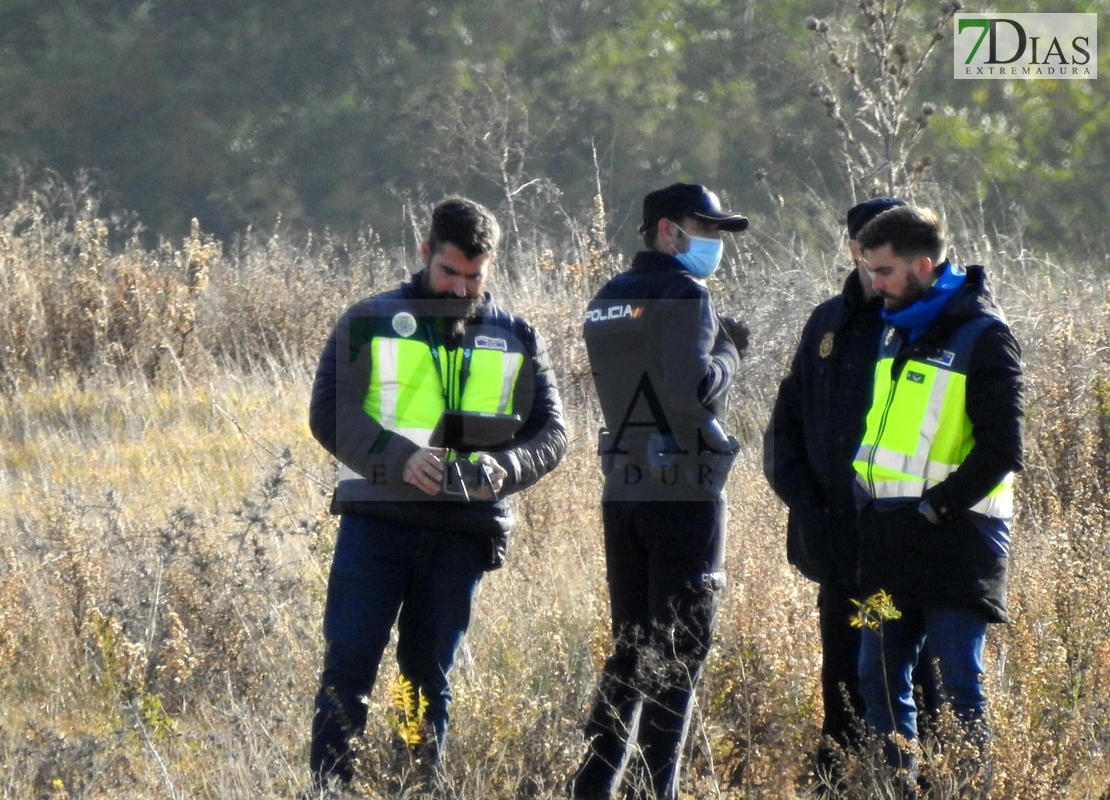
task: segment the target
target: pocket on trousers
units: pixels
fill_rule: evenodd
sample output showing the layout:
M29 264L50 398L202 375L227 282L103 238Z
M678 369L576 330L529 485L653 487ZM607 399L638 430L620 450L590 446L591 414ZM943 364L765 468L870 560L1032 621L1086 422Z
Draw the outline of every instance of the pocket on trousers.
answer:
M504 566L506 560L509 540L509 533L504 532L490 535L484 543L483 564L485 571L494 571Z

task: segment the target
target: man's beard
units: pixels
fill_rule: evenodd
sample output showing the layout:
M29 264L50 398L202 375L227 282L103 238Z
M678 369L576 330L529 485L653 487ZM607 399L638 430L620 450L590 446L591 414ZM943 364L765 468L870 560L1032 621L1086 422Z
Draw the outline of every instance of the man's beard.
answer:
M896 313L904 310L923 297L930 287L915 275L909 275L902 293L898 296L884 295L885 306L888 313Z
M452 292L433 292L426 289L423 293L423 299L431 301L427 306L435 316L443 319L445 331L450 336L460 336L464 331L469 320L475 318L484 301L484 296L479 296L474 298L466 297L460 298Z

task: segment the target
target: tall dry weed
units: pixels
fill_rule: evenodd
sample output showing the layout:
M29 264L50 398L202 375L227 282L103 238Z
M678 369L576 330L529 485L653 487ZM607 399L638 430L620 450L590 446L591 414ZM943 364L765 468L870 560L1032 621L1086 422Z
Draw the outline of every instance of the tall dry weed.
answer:
M165 247L147 251L123 221L97 217L97 204L92 196L79 195L59 209L33 193L0 218L0 311L7 323L0 332L0 388L10 389L22 380L41 380L57 374L94 375L111 370L140 371L153 378L166 361L186 359L186 346L196 324L197 304L205 290L212 262L218 257L220 246L195 228L180 250Z
M319 628L335 523L325 512L334 468L306 431L305 410L314 359L337 313L360 296L395 284L409 270L404 253L383 253L369 231L360 241L295 240L279 232L222 248L196 228L184 242L144 250L125 221L101 217L78 190L55 202L32 198L0 219L0 390L0 689L0 798L293 798L306 784L307 737L322 645ZM1024 354L1029 388L1027 465L1019 477L1011 588L1012 625L991 627L987 648L995 799L1100 798L1110 785L1110 538L1106 489L1110 473L1110 334L1108 277L995 251L987 255ZM513 503L519 521L506 567L484 579L458 669L445 781L431 797L493 799L558 798L584 747L581 729L609 636L594 446L598 415L580 334L582 309L594 288L622 262L603 245L603 227L579 225L563 250L516 254L513 274L496 277L500 298L538 325L548 341L571 423L571 448L563 467ZM845 274L831 246L755 233L731 249L716 291L724 311L748 320L753 336L729 419L746 444L729 484L728 586L687 749L688 795L723 799L812 797L820 778L809 765L820 731L816 591L785 564L783 510L761 477L759 434L805 318L815 302L837 290ZM362 786L380 797L411 797L418 784L395 747L386 659L359 759ZM958 751L942 737L923 746L923 767L939 800L967 793ZM893 789L878 759L846 754L850 784L831 796L886 797ZM605 215L601 207L583 211L585 221Z

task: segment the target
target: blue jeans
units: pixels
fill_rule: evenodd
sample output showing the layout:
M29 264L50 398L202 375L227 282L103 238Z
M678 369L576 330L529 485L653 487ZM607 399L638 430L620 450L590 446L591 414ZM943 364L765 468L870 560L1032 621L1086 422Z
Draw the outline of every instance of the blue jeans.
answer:
M821 584L818 599L820 639L822 656L821 681L824 717L821 733L832 740L840 747L848 748L857 746L858 721L864 718L864 703L859 688L859 659L861 644L861 631L849 624L857 609L851 600L860 593L830 581ZM919 654L912 676L914 698L918 714L932 715L939 710L942 703L927 641ZM834 750L822 745L818 752L818 765L826 775L834 768L837 756Z
M922 648L927 639L929 657L938 663L942 696L969 731L985 730L984 716L986 700L982 684L984 646L987 622L982 612L966 609L902 609L902 619L883 622L878 629L863 628L859 665L860 689L865 703L865 719L871 729L883 736L896 732L911 740L917 738L917 709L914 701L912 674ZM895 766L913 767L895 747L887 748L888 758Z
M425 719L435 735L434 748L442 746L446 736L451 695L447 677L470 621L472 598L485 568L481 539L462 534L433 531L365 515L345 515L341 518L328 586L324 618L325 657L312 728L311 769L317 780L333 775L348 783L354 775L349 760L349 740L364 730L368 709L362 698L371 692L395 620L398 627L397 661L401 672L427 700Z

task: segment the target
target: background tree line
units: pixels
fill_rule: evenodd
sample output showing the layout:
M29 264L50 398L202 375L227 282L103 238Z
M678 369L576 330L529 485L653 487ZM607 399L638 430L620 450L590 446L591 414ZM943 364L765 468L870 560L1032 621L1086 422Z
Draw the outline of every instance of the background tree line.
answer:
M758 223L806 233L862 195L892 189L938 205L989 235L1020 236L1028 247L1104 251L1110 180L1110 100L1097 81L956 81L951 72L951 20L959 4L924 0L454 0L449 2L250 0L7 0L0 8L0 154L9 157L8 197L19 194L20 179L45 168L68 178L86 169L120 208L134 212L150 236L182 236L195 216L204 230L228 240L251 225L352 234L370 226L389 244L401 239L412 204L455 190L497 206L518 244L541 244L546 231L591 214L593 197L605 197L611 241L632 247L642 193L669 180L699 180L723 189ZM859 90L884 82L898 104L901 175L894 177L866 152L877 98ZM1022 11L1103 11L1107 0L1031 0Z

